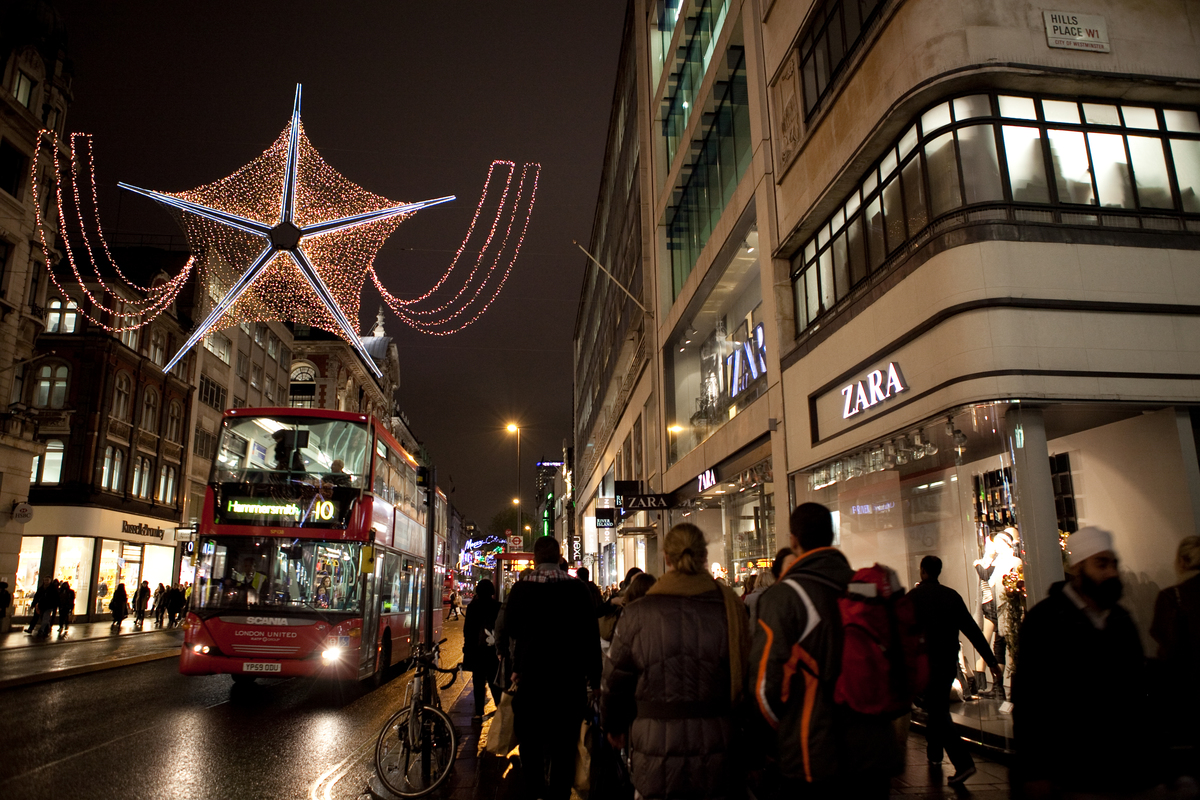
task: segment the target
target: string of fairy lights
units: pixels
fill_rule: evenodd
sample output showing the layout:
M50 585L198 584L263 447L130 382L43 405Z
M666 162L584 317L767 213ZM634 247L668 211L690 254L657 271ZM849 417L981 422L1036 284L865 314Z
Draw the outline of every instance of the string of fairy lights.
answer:
M370 272L373 282L387 304L401 319L415 329L431 335L446 336L457 332L477 321L488 309L498 296L510 274L525 238L537 189L541 165L525 163L512 203L507 202L516 170L515 162L495 161L489 171L483 194L465 238L456 253L450 267L434 289L410 300L402 300L389 293L372 267ZM433 308L418 308L417 304L431 298L434 292L451 274L472 240L478 220L484 207L497 165L508 166L508 173L495 216L469 275L452 298ZM521 227L513 245L509 247L516 221L521 215L522 207L526 210ZM498 230L507 216L503 237L497 247L492 247ZM491 263L480 278L476 278L483 264L491 257ZM508 262L501 273L500 266L507 250L509 254ZM493 284L490 296L484 295L489 283ZM473 308L475 314L463 320Z
M456 333L477 321L494 303L512 271L528 231L540 174L540 164L524 163L518 175L515 161L492 161L468 230L447 268L427 291L405 300L388 292L373 264L380 249L399 224L421 209L453 198L401 205L356 185L327 163L305 135L299 116L301 88L297 86L296 102L290 124L262 154L224 179L172 194L121 186L154 199L174 215L188 239L191 255L176 275L141 286L116 260L101 227L93 143L90 134L72 134L65 149L54 131L41 131L32 165L36 171L44 147L49 152L61 247L73 281L66 287L66 269L47 270L63 297L84 296L78 311L93 324L114 334L142 327L169 309L192 277L211 300L211 310L172 364L207 331L231 328L243 322L286 321L334 332L361 350L357 321L367 275L399 319L417 331L442 337ZM50 243L55 232L40 218L37 231L48 264L55 264ZM32 185L37 208L44 208L36 177ZM491 202L496 204L489 226L480 222ZM464 279L463 255L476 254Z

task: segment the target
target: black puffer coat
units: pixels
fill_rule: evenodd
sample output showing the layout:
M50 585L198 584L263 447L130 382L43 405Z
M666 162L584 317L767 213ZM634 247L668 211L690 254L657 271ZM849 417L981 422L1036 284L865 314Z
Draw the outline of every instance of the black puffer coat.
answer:
M692 596L649 594L624 608L605 663L602 726L609 733L629 732L634 786L643 798L725 798L738 795L737 757L733 750L735 732L730 697L729 638L725 604L720 589Z

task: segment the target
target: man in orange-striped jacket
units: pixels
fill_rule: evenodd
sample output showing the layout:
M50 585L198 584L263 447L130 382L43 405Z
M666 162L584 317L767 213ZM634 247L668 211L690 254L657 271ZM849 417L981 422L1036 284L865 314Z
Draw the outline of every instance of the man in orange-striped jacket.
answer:
M774 732L773 763L769 765L758 794L794 798L887 797L896 748L892 724L888 719L855 714L834 702L834 687L841 664L842 628L838 603L854 573L844 555L834 547L830 510L815 502L798 505L789 519L792 548L798 557L778 583L761 596L750 656L750 692L754 706Z

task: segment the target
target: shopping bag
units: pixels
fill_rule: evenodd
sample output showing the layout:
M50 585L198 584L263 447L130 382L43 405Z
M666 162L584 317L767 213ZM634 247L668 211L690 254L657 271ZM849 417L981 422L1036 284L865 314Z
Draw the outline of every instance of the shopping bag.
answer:
M587 799L590 787L591 751L594 727L589 720L584 719L581 723L580 733L577 745L577 753L574 786L575 791L583 800Z
M486 746L487 751L496 755L505 756L517 746L513 705L513 694L507 691L502 693L501 699L489 730Z

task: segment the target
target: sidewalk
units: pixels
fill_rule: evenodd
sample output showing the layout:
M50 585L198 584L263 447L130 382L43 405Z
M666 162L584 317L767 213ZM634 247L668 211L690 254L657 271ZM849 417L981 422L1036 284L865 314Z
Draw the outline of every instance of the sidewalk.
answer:
M436 800L517 800L522 797L519 749L505 759L488 753L484 747L489 729L494 720L495 709L490 696L483 721L471 719L474 709L471 685L467 680L456 700L445 704L458 736L458 754L453 773L444 786L430 796ZM929 765L926 756L925 737L914 733L908 739L905 771L892 780L891 797L918 800L922 798L975 798L979 800L1007 800L1009 795L1008 768L974 751L977 772L958 788L947 786L945 781L954 771L947 758L942 765ZM381 800L395 800L396 796L387 791L372 774L368 787L371 794ZM576 792L572 792L572 800L581 800Z
M131 620L126 620L118 630L113 630L110 622L99 622L72 624L65 636L59 637L55 626L48 637L43 639L24 633L24 625L0 637L0 689L58 679L84 673L177 656L182 645L183 633L181 628L158 628L151 619L142 629L135 628Z

